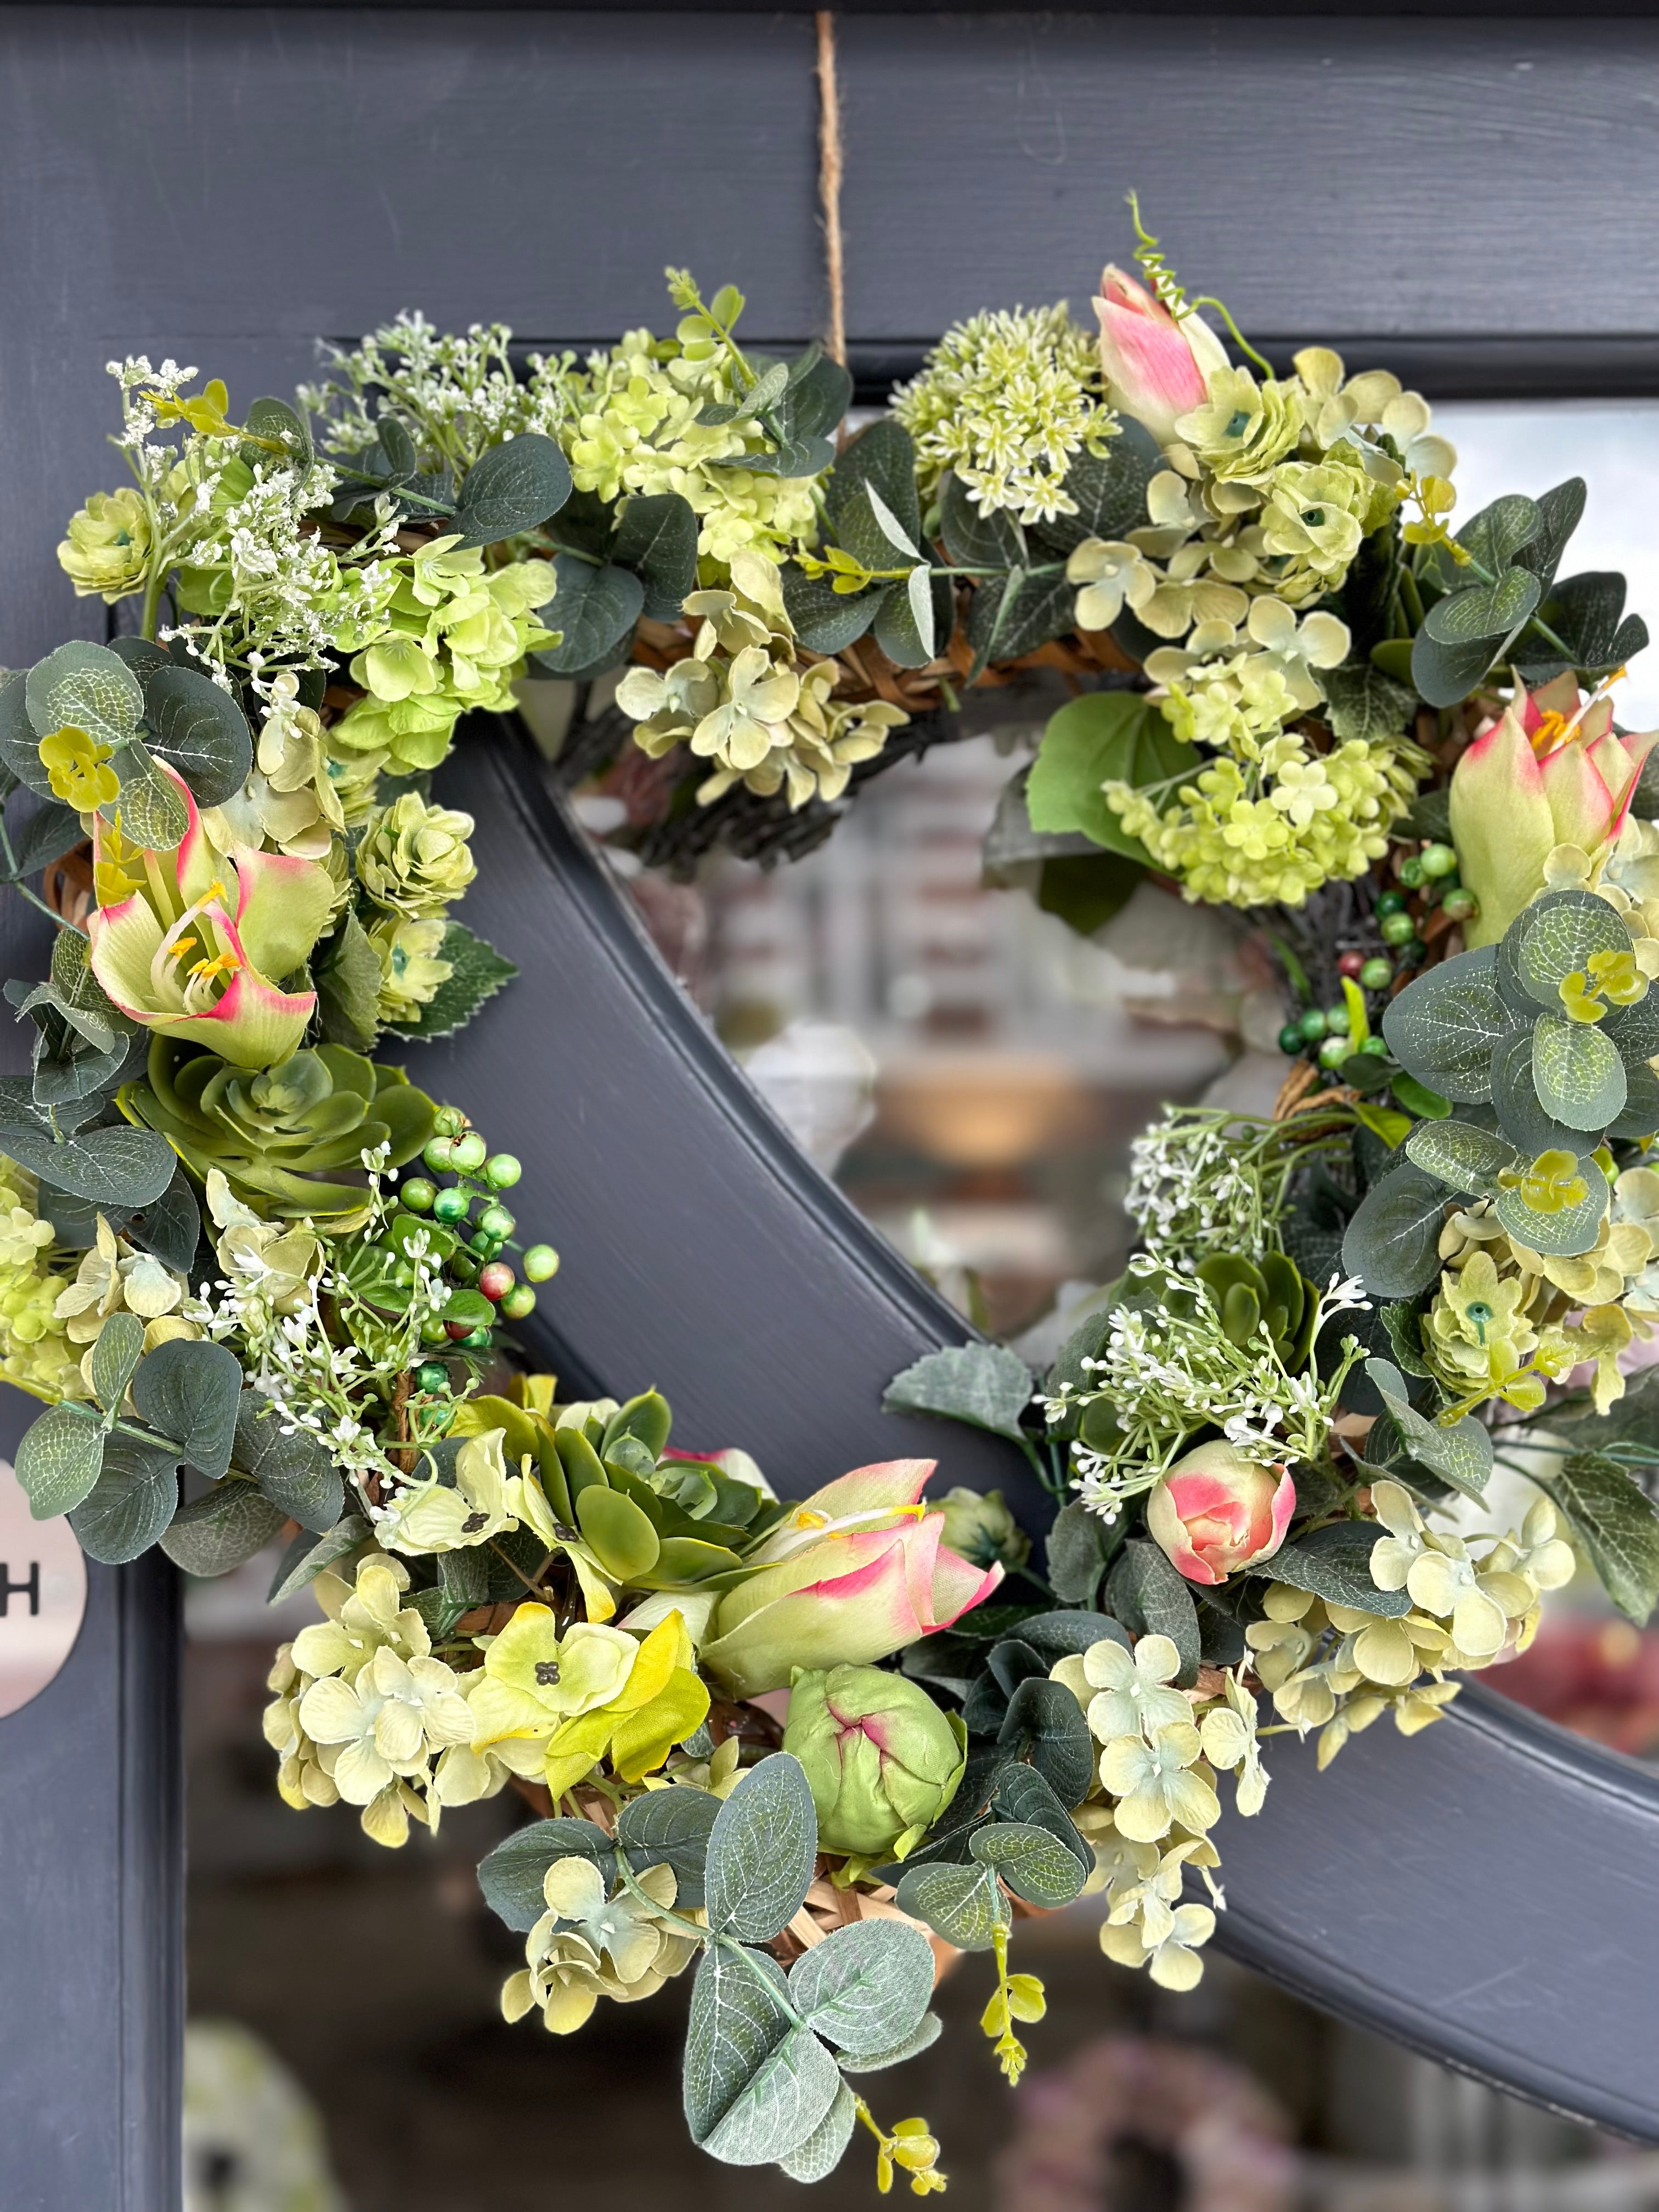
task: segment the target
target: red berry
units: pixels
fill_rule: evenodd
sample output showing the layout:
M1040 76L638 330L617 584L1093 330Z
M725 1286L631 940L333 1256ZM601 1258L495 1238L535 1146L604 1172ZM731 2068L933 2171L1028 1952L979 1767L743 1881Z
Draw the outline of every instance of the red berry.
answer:
M1347 951L1340 955L1337 965L1340 972L1343 976L1358 980L1365 961L1365 954L1358 951Z
M469 1322L453 1322L446 1324L447 1333L450 1340L459 1342L465 1339L472 1331L473 1324Z
M481 1268L477 1285L481 1293L494 1303L499 1302L514 1285L515 1277L513 1268L502 1261L493 1261Z

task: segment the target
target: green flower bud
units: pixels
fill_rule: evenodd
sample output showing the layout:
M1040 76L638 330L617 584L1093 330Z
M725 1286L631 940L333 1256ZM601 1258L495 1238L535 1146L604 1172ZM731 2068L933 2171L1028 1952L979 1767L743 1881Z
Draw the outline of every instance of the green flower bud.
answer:
M824 1672L799 1671L793 1680L783 1748L802 1761L818 1816L820 1849L872 1858L890 1851L902 1856L947 1808L966 1767L966 1734L959 1717L944 1714L919 1684L880 1668L841 1665Z
M430 919L462 895L477 872L466 841L473 830L473 817L460 811L430 805L413 791L405 791L370 821L355 856L358 877L368 896L380 905L412 920Z
M148 574L151 534L143 500L137 490L128 487L109 494L94 493L70 520L67 538L58 546L58 559L79 596L100 595L108 605L143 588Z
M957 1486L942 1499L945 1518L942 1543L983 1570L1000 1561L1010 1571L1022 1567L1030 1553L1030 1539L1015 1520L999 1490L982 1494L966 1486Z

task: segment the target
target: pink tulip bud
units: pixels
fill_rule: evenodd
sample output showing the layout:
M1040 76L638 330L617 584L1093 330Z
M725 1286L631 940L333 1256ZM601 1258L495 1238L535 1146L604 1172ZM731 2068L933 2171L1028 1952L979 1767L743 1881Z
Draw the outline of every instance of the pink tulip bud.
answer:
M1281 1546L1296 1505L1295 1485L1285 1468L1268 1468L1245 1458L1231 1443L1219 1441L1199 1446L1178 1462L1149 1495L1146 1514L1147 1530L1182 1577L1206 1587L1224 1583L1229 1575L1272 1556Z
M1465 927L1470 949L1493 943L1545 885L1544 866L1554 847L1570 843L1591 857L1622 829L1642 764L1656 740L1654 733L1613 734L1607 702L1595 699L1580 711L1577 685L1570 672L1529 695L1522 690L1504 714L1480 732L1456 765L1450 787L1450 822L1462 883L1479 900L1479 916Z
M1114 405L1143 423L1162 446L1173 442L1176 419L1206 401L1206 377L1228 365L1221 342L1195 313L1179 319L1124 271L1108 264L1094 305L1101 325L1100 356Z

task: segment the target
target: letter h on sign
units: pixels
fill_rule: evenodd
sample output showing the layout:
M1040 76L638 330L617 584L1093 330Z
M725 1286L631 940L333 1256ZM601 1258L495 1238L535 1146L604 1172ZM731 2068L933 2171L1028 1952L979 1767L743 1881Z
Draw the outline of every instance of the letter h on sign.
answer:
M38 1617L40 1607L40 1565L37 1560L30 1563L27 1577L23 1582L10 1579L9 1563L0 1561L0 1620L9 1617L10 1598L15 1596L28 1595L30 1617Z

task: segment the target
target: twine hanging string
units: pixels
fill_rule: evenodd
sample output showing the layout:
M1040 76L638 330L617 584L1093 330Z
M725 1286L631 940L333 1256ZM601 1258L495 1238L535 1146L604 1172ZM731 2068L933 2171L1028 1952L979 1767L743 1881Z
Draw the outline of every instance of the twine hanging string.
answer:
M819 93L819 193L824 235L829 317L823 349L838 363L846 365L843 252L841 214L842 153L834 15L829 9L817 10L817 74Z

